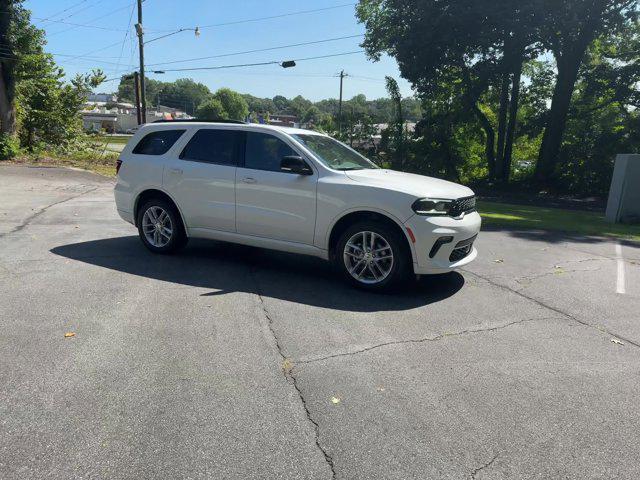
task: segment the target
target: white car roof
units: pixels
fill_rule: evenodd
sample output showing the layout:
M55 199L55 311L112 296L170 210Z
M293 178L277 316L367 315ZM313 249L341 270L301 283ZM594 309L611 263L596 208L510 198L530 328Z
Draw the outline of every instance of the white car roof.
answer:
M311 130L289 127L254 123L216 122L210 122L204 121L200 122L196 121L181 122L180 120L175 120L173 121L159 122L148 123L144 125L147 128L154 127L169 128L181 125L192 125L197 127L216 126L223 126L227 127L232 126L238 127L238 129L243 129L243 127L248 127L252 130L279 131L290 135L295 134L309 134L327 136L323 133Z

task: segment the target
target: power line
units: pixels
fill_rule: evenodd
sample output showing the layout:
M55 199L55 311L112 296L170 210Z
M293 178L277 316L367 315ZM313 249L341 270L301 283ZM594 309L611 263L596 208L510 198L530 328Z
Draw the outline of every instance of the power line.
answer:
M283 61L266 61L264 62L249 63L243 64L226 65L207 67L201 67L181 69L176 69L162 70L162 72L185 71L208 70L215 70L246 67L270 65L280 65ZM364 50L359 50L357 51L343 52L335 54L331 54L294 59L295 62L304 61L342 56L360 53L364 53ZM114 77L104 80L107 81L111 81L120 80L120 77ZM117 73L126 73L128 70L124 70ZM158 71L154 71L155 74Z
M321 59L348 55L360 53L364 53L366 51L364 50L359 50L355 51L343 52L341 53L324 55L307 57L304 58L294 59L294 61L304 61L308 60Z
M171 61L148 64L146 65L148 66L167 65L172 64L203 60L208 59L219 58L254 53L288 48L302 46L324 43L346 39L357 38L364 36L362 34L361 34L347 36L337 37L327 39L291 44L264 48L217 55Z
M95 27L95 25L91 25L94 21L100 20L122 10L129 8L132 5L136 3L134 2L128 4L124 6L113 10L105 14L90 20L88 24L81 24L82 26L87 27ZM79 26L72 26L70 28L51 33L46 35L49 39L50 37L76 29Z
M81 0L81 1L73 5L55 13L50 15L47 17L40 20L46 21L53 17L55 17L72 9L82 4L87 2L89 0Z
M135 8L133 5L132 7L127 28L122 43L120 51L120 54L118 59L116 68L113 70L117 71L117 70L120 65L120 64L124 50L125 43L130 31L133 15Z
M162 72L173 72L186 71L209 70L213 70L231 68L235 68L253 66L262 66L267 65L280 64L280 61L269 61L265 62L260 62L243 64L229 65L218 66L206 67L201 67L178 69L174 69L162 70ZM156 71L153 72L156 73Z
M84 24L62 21L64 20L46 20L48 22L52 23L56 23L68 25L76 27L90 28L108 31L113 31L122 32L126 30L121 29L106 27L95 25ZM37 17L31 17L35 20L40 21L45 21L44 19ZM69 29L57 32L53 32L55 34L70 30Z
M273 19L299 15L318 12L347 7L348 6L354 6L356 3L350 3L346 4L342 4L329 7L307 10L292 12L276 15L241 20L225 22L200 26L200 28L212 28L224 26L235 25L245 23L255 22ZM159 33L172 31L174 30L148 30Z
M120 44L120 40L116 42L108 45L91 51L84 54L77 55L68 59L71 60L85 57L97 52L105 50L116 45Z
M281 61L270 61L266 62L262 62L242 64L205 67L199 67L176 69L163 69L162 72L196 71L201 70L215 70L229 68L235 68L253 66L257 66L277 64L281 64ZM348 55L365 52L363 50L359 50L357 51L343 52L335 54L308 57L296 59L293 59L294 62L328 58Z
M65 20L93 7L105 0L97 0L97 1L89 5L74 12L59 19L57 20ZM54 22L51 20L47 20L52 22Z

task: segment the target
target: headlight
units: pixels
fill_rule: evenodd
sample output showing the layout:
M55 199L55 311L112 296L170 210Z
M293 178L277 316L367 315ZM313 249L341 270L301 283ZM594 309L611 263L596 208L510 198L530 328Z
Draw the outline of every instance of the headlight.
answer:
M445 216L451 214L451 207L453 206L454 200L444 199L425 198L416 200L412 205L412 208L415 213L419 215L432 216Z

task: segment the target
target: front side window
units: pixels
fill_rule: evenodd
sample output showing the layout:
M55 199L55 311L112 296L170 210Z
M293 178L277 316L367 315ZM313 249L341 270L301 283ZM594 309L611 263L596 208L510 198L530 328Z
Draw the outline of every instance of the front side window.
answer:
M247 132L245 156L245 168L259 170L276 171L280 172L282 158L286 156L296 155L292 148L275 136L268 134L252 132Z
M292 136L316 155L315 156L327 166L336 170L344 170L375 169L379 168L372 162L352 149L340 142L332 138L327 136L308 134L296 134Z
M185 131L184 129L181 130L168 129L164 130L159 130L145 135L135 147L132 152L133 154L156 155L163 155L169 150Z
M241 133L237 131L216 129L201 129L196 132L185 147L180 156L181 159L186 160L225 165L236 165L239 141Z

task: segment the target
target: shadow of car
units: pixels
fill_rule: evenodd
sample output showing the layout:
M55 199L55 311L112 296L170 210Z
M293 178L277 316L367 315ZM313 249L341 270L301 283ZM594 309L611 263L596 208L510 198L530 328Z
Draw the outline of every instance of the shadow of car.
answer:
M206 296L215 296L233 292L247 292L282 300L338 310L363 312L408 310L443 300L455 294L464 284L464 277L456 272L441 275L423 276L419 281L410 283L405 290L392 294L378 294L357 290L340 280L329 263L318 258L272 251L219 242L200 240L192 241L188 247L175 256L157 256L147 251L136 236L125 236L64 245L53 248L51 252L59 256L124 273L177 284L213 290L197 295Z

